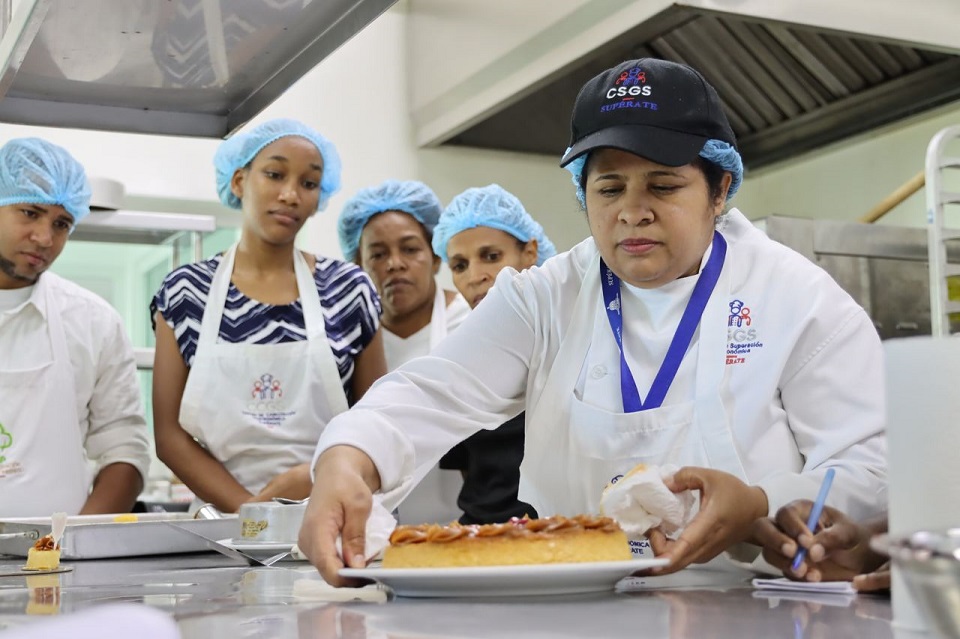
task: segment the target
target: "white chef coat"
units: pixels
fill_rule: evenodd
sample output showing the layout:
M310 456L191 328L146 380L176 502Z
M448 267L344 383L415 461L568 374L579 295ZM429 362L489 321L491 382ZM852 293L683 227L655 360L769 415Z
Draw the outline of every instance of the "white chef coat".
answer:
M619 377L619 353L606 320L597 280L599 253L592 238L541 266L521 273L500 272L496 287L456 332L428 357L416 359L380 380L352 410L332 421L318 443L317 455L330 446L346 443L365 451L374 461L390 500L400 497L413 477L451 445L481 428L493 429L522 410L527 410L527 437L522 477L528 498L541 515L597 512L601 490L583 491L583 469L567 461L576 451L570 433L584 426L571 411L576 401L612 412L622 411ZM702 392L693 381L700 373L697 357L706 329L726 340L725 370L717 393L731 444L746 480L766 491L771 513L795 498L814 499L826 468L835 467L838 473L828 502L858 519L886 509L886 478L882 349L867 314L822 270L801 255L767 238L735 209L726 214L720 229L728 244L722 277L728 281L713 292L729 310L725 316L699 328L660 410L687 403ZM642 398L649 387L698 275L649 292L622 285L625 349ZM597 314L578 360L557 359L583 291L592 291ZM577 382L557 401L545 389L552 370L559 367ZM538 494L565 494L563 501L537 502ZM544 472L545 461L552 456L561 472ZM658 450L636 451L658 464ZM531 419L541 409L551 413L551 421Z
M393 371L413 358L426 355L452 331L461 324L470 312L469 303L458 293L448 306L443 288L436 281L435 294L430 323L412 335L406 338L399 337L384 326L382 333L388 371ZM463 514L456 502L463 484L462 476L458 471L441 469L435 464L404 499L399 508L399 520L401 524L444 523L456 520Z
M89 291L50 272L45 272L36 285L25 289L0 292L0 351L3 369L11 371L32 369L54 357L48 320L53 312L59 321L68 362L52 362L55 367L66 367L67 374L72 378L74 410L64 412L74 423L58 425L75 429L82 459L96 462L96 472L110 464L124 462L133 465L146 481L149 463L149 446L133 352L119 315L103 300ZM41 462L53 472L61 468L55 460L45 459ZM8 463L27 464L33 460L14 460L11 446ZM0 477L11 471L0 464ZM51 397L48 401L60 402L62 397ZM65 431L63 438L71 437L71 433ZM64 490L73 490L73 486L64 486ZM87 477L86 491L92 477Z

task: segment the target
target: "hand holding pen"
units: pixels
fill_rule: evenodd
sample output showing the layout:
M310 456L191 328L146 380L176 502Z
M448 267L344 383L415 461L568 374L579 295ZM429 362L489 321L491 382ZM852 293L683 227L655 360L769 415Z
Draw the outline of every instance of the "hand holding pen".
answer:
M763 547L763 555L767 562L783 571L784 576L797 580L812 581L827 581L850 580L857 576L877 569L886 559L869 549L870 536L886 530L885 516L858 524L838 510L825 505L817 518L812 517L815 503L808 500L796 500L779 509L773 519L758 520L754 528L754 541ZM796 570L792 567L801 548L804 554Z
M822 513L831 486L835 475L835 468L829 468L826 472L818 494L809 515L806 526L808 531L812 534L814 534ZM791 569L795 572L799 569L805 558L807 553L807 548L800 546L791 565Z

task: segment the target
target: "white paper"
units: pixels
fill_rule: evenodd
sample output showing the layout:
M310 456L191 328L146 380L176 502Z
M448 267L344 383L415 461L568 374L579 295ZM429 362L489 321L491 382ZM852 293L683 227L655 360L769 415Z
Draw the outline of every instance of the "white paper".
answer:
M358 588L346 587L334 587L319 579L300 579L293 582L293 596L300 602L337 602L360 601L379 603L385 602L388 597L386 589L381 584L372 584Z
M55 548L59 548L64 534L67 522L67 514L64 512L57 512L52 515L51 522L51 533Z
M807 592L841 594L857 594L856 590L850 581L831 581L817 582L795 581L784 578L756 578L751 582L754 587L760 589L799 592Z
M884 341L886 368L888 463L890 502L890 535L895 536L906 535L919 530L942 530L955 527L960 520L960 430L957 426L960 413L960 395L957 391L960 374L960 341L957 337L941 338L919 337ZM911 630L923 630L927 627L921 612L911 598L898 566L894 563L892 575L893 626Z

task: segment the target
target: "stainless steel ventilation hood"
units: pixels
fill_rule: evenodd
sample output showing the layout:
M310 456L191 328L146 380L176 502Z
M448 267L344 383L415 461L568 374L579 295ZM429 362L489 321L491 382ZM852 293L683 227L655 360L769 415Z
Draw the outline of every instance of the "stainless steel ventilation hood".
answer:
M208 215L122 210L125 193L124 184L108 178L90 177L91 197L90 202L91 212L77 224L71 237L72 241L123 243L158 245L163 244L173 245L178 252L177 242L183 240L193 248L194 259L203 259L202 240L204 234L214 232L217 228L215 216Z
M548 154L559 158L569 139L569 117L576 94L584 82L597 73L626 59L649 56L683 62L697 68L717 89L739 141L746 167L761 167L932 108L960 99L960 39L952 49L883 36L876 36L703 8L699 1L669 6L550 76L550 80L520 92L442 142L448 144ZM960 6L946 2L940 6L952 9L954 15L932 14L918 3L914 24L942 20L956 24ZM870 3L859 3L870 11Z
M310 69L391 6L396 0L12 0L0 0L0 8L14 9L0 41L0 122L190 136L224 137L251 119Z

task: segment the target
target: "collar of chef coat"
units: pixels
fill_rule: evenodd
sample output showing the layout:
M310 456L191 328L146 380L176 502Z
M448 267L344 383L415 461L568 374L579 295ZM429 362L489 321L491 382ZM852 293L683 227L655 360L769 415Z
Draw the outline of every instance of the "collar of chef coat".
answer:
M57 276L47 271L42 274L33 288L32 292L25 305L12 309L12 312L22 312L25 306L32 305L40 315L45 322L47 318L47 292L55 288L56 283L53 281Z

